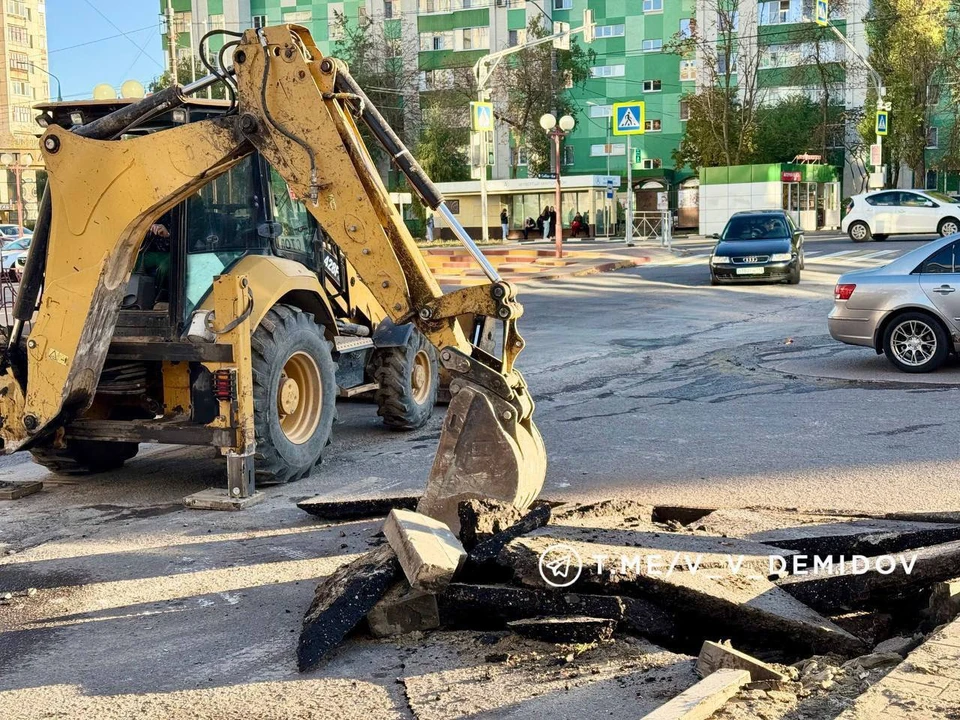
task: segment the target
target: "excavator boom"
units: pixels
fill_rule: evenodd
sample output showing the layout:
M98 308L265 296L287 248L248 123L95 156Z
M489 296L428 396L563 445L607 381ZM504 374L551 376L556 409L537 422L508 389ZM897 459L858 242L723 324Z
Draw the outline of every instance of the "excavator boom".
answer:
M413 323L439 350L440 360L451 377L451 400L420 510L457 526L457 503L468 496L493 497L525 507L540 493L546 466L544 446L532 418L534 404L514 361L524 345L515 325L522 312L512 285L500 279L445 204L442 196L341 63L320 53L305 27L282 25L246 31L235 44L232 74L219 73L236 94L236 112L123 143L114 138L143 120L182 101L191 88L166 90L73 132L53 126L43 135L42 146L50 177L15 312L16 320L0 380L0 431L7 453L50 436L91 406L118 316L120 297L132 271L145 231L157 217L256 149L268 161L347 258L358 275L395 323ZM490 284L443 294L392 203L358 130L358 121L366 125L426 205L443 216L489 276ZM503 324L497 356L476 347L457 317L484 317ZM235 452L252 460L252 421L240 433ZM25 348L18 342L25 320L35 320Z

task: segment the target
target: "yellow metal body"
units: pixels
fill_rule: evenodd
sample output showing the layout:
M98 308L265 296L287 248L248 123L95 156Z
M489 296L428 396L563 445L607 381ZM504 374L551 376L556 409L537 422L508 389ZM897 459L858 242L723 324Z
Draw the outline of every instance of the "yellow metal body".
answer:
M322 57L305 28L295 26L272 26L246 32L233 54L239 113L117 142L85 140L60 127L50 127L42 139L53 209L44 288L28 348L28 379L24 386L8 368L0 377L0 431L6 453L53 432L90 408L117 321L120 301L148 226L159 216L257 148L349 260L352 300L375 321L384 313L397 323L412 322L440 349L441 362L452 377L450 406L421 509L456 525L456 504L464 496L487 495L526 505L538 494L545 472L545 452L532 418L533 403L513 362L524 345L514 325L522 310L507 282L444 295L388 196L353 119L359 98L335 92L335 78L345 67ZM222 402L214 426L228 431L233 446L222 448L230 458L252 457L255 442L250 337L263 315L281 298L292 297L334 316L316 275L293 261L250 256L219 277L201 309L213 310L216 342L232 345L233 361L204 364L212 371L227 371L235 383L235 400ZM502 356L497 360L472 348L457 317L490 316L504 322ZM169 410L185 400L183 371L165 363L163 370Z

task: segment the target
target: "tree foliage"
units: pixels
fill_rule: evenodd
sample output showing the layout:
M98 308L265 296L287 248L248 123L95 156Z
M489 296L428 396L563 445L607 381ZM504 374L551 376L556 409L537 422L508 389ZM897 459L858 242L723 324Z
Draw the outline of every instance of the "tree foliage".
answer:
M194 56L180 58L177 64L177 76L176 83L180 85L186 85L197 79L210 74L209 70L201 63L200 59ZM174 83L169 67L164 73L152 80L147 87L150 94L169 87ZM221 83L216 83L208 89L206 97L216 99L223 99L227 98L225 86Z
M549 169L550 148L549 139L539 125L539 119L543 114L552 113L557 117L574 112L575 107L568 92L570 88L583 86L591 76L590 70L596 56L595 50L583 48L572 38L569 50L555 50L550 42L524 49L502 61L496 69L491 82L496 117L509 126L515 146L528 148L530 172L539 172ZM539 17L534 17L529 23L526 34L529 42L548 37L553 31L544 27ZM515 176L516 159L513 164Z
M922 186L925 182L927 163L927 139L940 89L952 75L957 76L958 50L956 42L947 43L948 35L956 35L957 9L951 0L874 0L867 19L867 35L870 48L870 60L883 79L892 108L889 133L884 143L884 151L895 174L902 163L912 169L914 186ZM872 142L873 130L871 113L861 129L866 131L865 140ZM871 102L875 108L877 95L873 92ZM956 113L954 109L951 125L955 125Z

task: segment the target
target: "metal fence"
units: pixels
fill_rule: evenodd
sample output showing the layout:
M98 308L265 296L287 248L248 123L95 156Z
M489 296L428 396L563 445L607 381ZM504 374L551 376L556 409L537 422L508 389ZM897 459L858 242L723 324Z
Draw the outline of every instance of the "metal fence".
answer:
M672 212L668 211L636 211L633 216L633 237L635 241L657 241L661 247L672 248L673 219Z

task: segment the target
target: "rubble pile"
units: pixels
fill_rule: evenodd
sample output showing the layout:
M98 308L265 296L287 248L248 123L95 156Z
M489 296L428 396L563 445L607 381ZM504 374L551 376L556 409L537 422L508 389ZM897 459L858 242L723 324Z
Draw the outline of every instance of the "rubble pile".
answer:
M635 636L672 652L698 656L696 671L700 679L647 717L776 717L804 708L796 717L834 717L921 643L925 634L958 615L960 599L960 523L826 515L765 509L721 510L648 506L622 499L589 504L539 502L525 511L491 500L464 500L459 507L459 532L411 509L413 498L353 503L345 514L344 504L312 500L303 503L319 518L337 519L390 510L383 528L385 542L321 581L305 619L299 647L300 670L311 669L352 630L382 638L441 629L494 632L557 645L590 648Z

